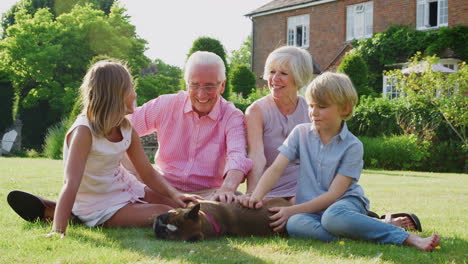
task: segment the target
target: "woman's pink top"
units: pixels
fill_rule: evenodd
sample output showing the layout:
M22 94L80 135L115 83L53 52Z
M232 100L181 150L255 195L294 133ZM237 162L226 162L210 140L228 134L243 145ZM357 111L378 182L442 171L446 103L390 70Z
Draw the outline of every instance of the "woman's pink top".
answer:
M278 149L296 125L310 122L308 115L308 106L304 98L299 95L298 104L294 113L284 116L278 108L271 95L268 95L256 101L256 104L259 105L262 113L263 123L263 136L264 152L266 160L266 165L265 170L271 165L276 158L279 152ZM299 172L299 160L291 161L273 188L265 197L291 197L296 195L296 189L297 179Z

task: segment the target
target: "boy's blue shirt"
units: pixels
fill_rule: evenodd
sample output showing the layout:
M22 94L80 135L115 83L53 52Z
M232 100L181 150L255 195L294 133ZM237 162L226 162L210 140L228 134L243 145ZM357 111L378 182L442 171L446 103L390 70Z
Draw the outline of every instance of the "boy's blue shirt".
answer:
M299 159L300 163L300 172L298 180L296 195L296 203L299 204L309 201L326 192L327 192L335 176L339 174L349 177L353 179L350 185L341 198L352 196L359 198L363 203L366 209L369 210L370 201L365 197L362 187L357 183L360 177L363 166L363 146L360 140L349 131L345 121L340 133L324 146L319 136L315 131L312 123L308 123L297 125L282 145L277 149L291 161Z

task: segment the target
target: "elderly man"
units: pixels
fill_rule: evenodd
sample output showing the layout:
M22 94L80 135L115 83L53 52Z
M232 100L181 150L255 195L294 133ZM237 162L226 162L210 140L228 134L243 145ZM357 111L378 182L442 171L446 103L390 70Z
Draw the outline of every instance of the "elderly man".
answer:
M132 123L140 137L157 131L159 148L155 156L155 165L161 171L168 182L180 191L196 194L209 199L225 202L235 201L237 188L253 165L252 161L246 157L246 149L244 117L241 111L221 97L225 87L226 80L224 64L220 57L213 53L199 50L191 55L186 63L184 79L188 90L175 94L163 95L148 102L135 110L131 117Z
M199 51L191 55L186 64L184 78L188 89L175 94L162 95L137 108L130 118L134 127L141 137L157 131L159 148L155 156L155 165L169 183L180 191L196 194L208 199L217 200L223 202L232 202L236 200L237 188L253 165L251 160L246 157L246 147L244 117L241 111L221 97L226 84L225 66L220 57L211 52ZM13 191L8 196L8 201L11 207L24 219L30 221L52 217L55 202L25 192Z

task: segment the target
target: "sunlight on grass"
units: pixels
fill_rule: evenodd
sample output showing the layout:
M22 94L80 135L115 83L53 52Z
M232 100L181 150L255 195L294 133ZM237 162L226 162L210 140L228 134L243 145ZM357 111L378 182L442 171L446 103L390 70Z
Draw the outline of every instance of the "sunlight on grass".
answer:
M0 158L0 192L3 197L0 202L0 212L2 223L0 243L0 263L467 263L466 247L468 240L468 230L466 226L468 218L468 209L466 205L468 201L468 178L466 174L453 174L398 171L366 170L362 176L360 181L371 203L371 209L380 215L390 212L414 212L422 222L424 237L436 232L443 238L440 248L431 253L424 253L411 248L392 245L378 245L366 242L343 239L328 244L317 241L279 237L263 238L223 238L197 243L172 242L156 240L151 229L137 228L90 228L78 225L71 225L64 239L47 239L43 236L50 230L51 225L46 223L27 223L15 214L6 203L6 196L9 191L16 189L32 192L53 200L57 198L62 183L63 167L62 161L44 159ZM245 191L245 184L240 188Z

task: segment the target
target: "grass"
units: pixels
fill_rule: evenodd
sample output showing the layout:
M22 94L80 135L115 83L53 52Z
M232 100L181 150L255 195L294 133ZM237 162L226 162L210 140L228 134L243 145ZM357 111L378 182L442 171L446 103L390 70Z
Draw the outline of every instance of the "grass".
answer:
M425 253L409 247L401 247L393 245L379 245L366 242L343 239L329 244L311 240L274 237L270 238L223 238L196 243L171 242L156 240L153 236L151 229L137 228L90 228L76 225L69 228L65 239L46 239L43 235L50 231L50 224L25 222L10 209L5 199L9 191L16 189L27 191L55 200L61 187L63 170L62 161L45 159L5 158L0 157L0 212L2 227L0 231L0 263L468 263L468 206L468 178L466 174L430 173L399 171L365 170L360 181L371 203L371 209L381 214L388 212L410 211L416 213L422 221L424 237L436 232L442 237L441 248L431 253Z

